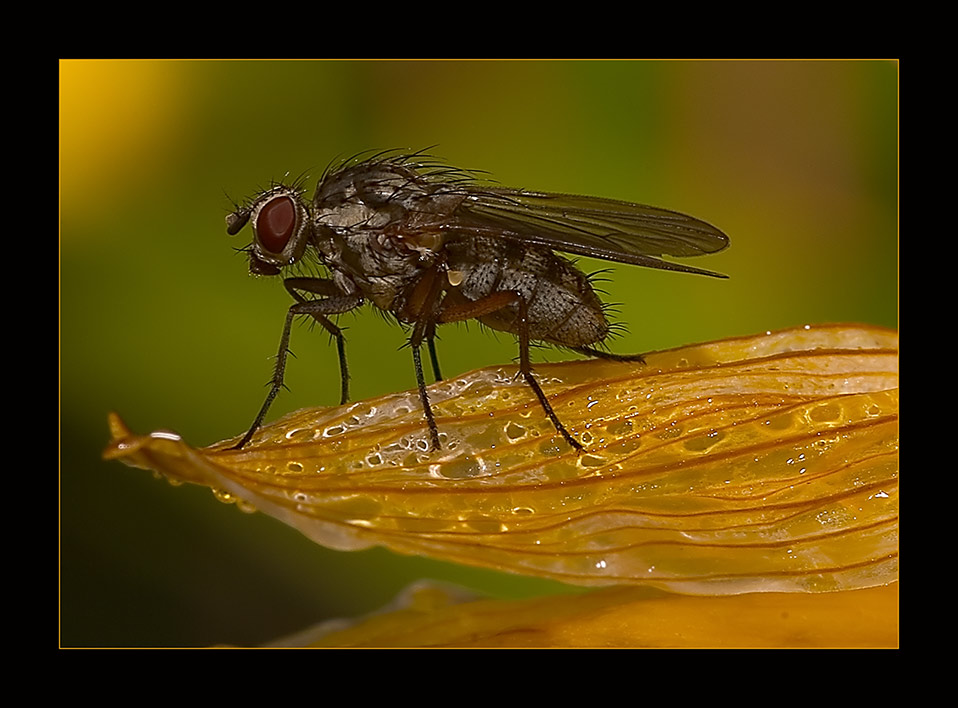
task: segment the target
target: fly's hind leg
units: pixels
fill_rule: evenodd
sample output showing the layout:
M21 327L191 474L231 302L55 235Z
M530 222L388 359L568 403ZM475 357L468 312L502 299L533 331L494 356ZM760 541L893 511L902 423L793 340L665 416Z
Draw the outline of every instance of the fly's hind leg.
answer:
M528 304L519 292L510 290L497 292L475 301L457 303L441 310L438 317L438 323L452 322L481 317L516 304L519 312L516 322L516 333L519 339L519 348L520 372L524 380L532 389L544 411L556 429L575 450L582 452L584 448L568 431L559 419L534 375L531 364L528 310Z
M590 357L599 358L613 361L624 362L636 362L645 363L645 359L642 354L622 355L595 349L590 347L572 347L572 350Z
M341 402L345 403L348 397L348 370L346 366L345 347L345 339L341 329L328 319L327 315L343 313L361 305L363 301L362 297L342 293L331 280L308 278L292 278L284 281L286 288L297 301L287 312L270 386L266 399L248 431L237 445L231 449L240 449L250 441L263 422L273 401L283 387L291 327L294 318L299 315L309 315L328 331L337 341L341 372ZM301 295L300 291L328 296L324 299L310 300Z

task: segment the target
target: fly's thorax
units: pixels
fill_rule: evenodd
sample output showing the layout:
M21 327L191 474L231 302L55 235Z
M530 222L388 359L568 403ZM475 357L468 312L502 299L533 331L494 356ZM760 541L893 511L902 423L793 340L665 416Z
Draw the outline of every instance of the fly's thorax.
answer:
M412 170L396 165L360 165L330 175L318 186L312 209L316 248L322 261L342 280L349 280L361 294L383 310L397 312L400 296L434 266L444 251L443 216L462 199L438 192Z
M515 291L528 303L529 338L571 347L591 345L608 336L609 327L600 301L586 275L570 261L545 248L527 245L506 239L493 239L480 237L451 242L445 246L450 288L466 299L476 301L498 292ZM519 305L510 306L480 318L482 323L496 330L518 333Z
M373 231L390 229L397 230L405 226L418 214L427 214L435 209L434 199L436 188L413 170L399 165L361 163L326 176L317 187L312 206L312 213L316 222L338 231L361 230Z
M330 270L334 279L344 291L360 294L381 309L394 313L397 300L409 287L433 267L443 248L442 239L431 233L408 236L390 227L385 229L349 228L334 229L317 224L315 244L321 260Z
M331 173L318 184L314 199L314 207L318 210L327 207L335 209L347 203L363 204L377 210L387 204L401 204L410 197L427 193L429 189L428 182L412 169L401 165L385 163L360 163Z

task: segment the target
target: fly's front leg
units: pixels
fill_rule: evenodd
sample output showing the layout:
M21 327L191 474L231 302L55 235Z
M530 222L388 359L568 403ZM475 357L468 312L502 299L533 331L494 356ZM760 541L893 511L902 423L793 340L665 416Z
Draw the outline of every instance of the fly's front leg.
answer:
M441 310L437 319L439 323L452 322L481 317L513 305L518 306L518 317L515 324L519 340L520 372L524 380L534 392L544 411L556 429L575 450L582 452L584 448L578 441L574 439L559 419L534 376L530 358L530 343L528 313L528 304L519 291L500 291L471 302L459 302Z
M347 373L345 367L344 337L341 330L328 320L327 315L343 313L361 305L363 301L361 297L342 293L331 281L318 279L299 278L286 281L287 290L299 301L290 307L287 313L268 394L260 410L250 428L239 443L231 449L239 449L245 446L251 439L264 420L273 401L283 387L291 328L294 318L298 315L310 316L326 328L336 338L339 345L341 369L343 376L343 389L345 394ZM336 294L321 300L307 300L294 290L301 290L320 294L332 292ZM296 281L292 286L289 281Z
M301 303L311 302L301 295L299 291L309 292L315 294L324 295L328 298L344 297L343 293L339 290L331 280L312 278L289 278L283 281L285 287L292 297ZM345 338L343 334L343 330L321 313L311 312L310 315L336 340L341 376L341 394L340 405L345 404L349 399L349 380L348 365L345 350ZM362 299L360 298L357 305L362 304Z

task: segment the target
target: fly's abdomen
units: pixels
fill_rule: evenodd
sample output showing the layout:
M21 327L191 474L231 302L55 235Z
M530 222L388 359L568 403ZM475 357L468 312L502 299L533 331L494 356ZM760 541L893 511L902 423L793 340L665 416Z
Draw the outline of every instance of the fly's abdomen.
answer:
M609 330L602 306L587 277L569 261L544 248L527 246L504 239L473 238L466 242L447 244L449 270L462 280L455 288L466 299L476 301L500 291L516 291L528 304L529 338L570 347L591 345L605 338ZM479 318L482 323L496 330L518 333L519 305L512 305Z

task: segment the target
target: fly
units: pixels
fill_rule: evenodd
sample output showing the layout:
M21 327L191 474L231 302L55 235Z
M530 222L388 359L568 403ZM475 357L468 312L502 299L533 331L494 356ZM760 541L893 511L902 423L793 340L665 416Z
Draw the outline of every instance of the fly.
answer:
M367 158L354 158L326 169L310 202L301 181L271 184L226 217L228 234L234 235L250 222L254 239L246 249L251 274L275 276L311 257L325 267L330 277L284 277L284 286L295 302L287 312L269 391L248 432L235 447L240 449L251 440L283 385L292 322L296 316L310 316L336 340L341 373L341 403L348 401L348 371L343 332L331 318L369 302L408 328L419 393L433 449L440 449L439 433L426 388L421 355L424 343L428 349L435 379L441 379L435 345L437 326L474 319L493 329L511 333L518 338L519 371L557 431L576 451L584 449L560 421L534 375L529 356L531 342L544 342L589 356L624 361L642 361L642 355L618 355L599 349L612 330L589 277L559 252L640 266L717 277L725 275L664 260L660 256L686 257L719 252L728 245L728 236L704 221L673 211L609 199L487 186L475 174L439 163L424 154L386 152Z

